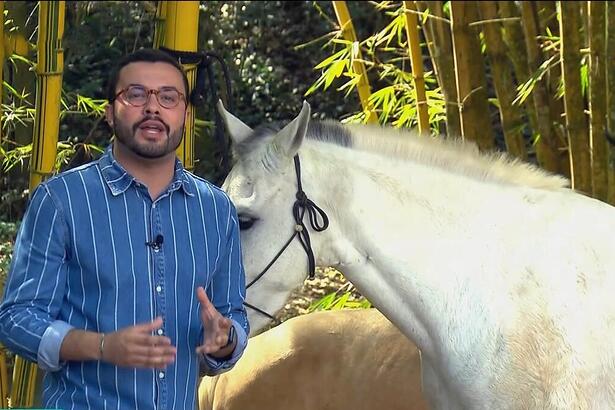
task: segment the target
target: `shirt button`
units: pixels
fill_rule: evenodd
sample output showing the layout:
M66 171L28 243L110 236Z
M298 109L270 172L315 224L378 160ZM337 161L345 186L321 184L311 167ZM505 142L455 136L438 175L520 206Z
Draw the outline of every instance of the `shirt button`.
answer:
M162 379L166 376L165 375L164 372L160 372L158 375L159 378Z
M156 287L156 291L159 293L162 291L162 287L159 285Z
M163 335L164 332L163 329L158 329L157 331L158 335Z

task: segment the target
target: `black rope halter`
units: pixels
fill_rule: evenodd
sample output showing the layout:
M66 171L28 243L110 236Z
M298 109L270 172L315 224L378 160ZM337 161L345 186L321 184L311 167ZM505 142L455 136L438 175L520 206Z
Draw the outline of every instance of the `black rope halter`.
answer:
M225 134L225 129L221 115L216 108L219 93L212 62L217 61L222 69L222 73L226 89L227 99L226 105L231 113L233 110L233 104L232 91L229 70L222 57L214 52L208 51L198 51L194 52L175 50L163 47L159 49L174 57L182 64L196 64L196 76L194 88L190 93L189 99L193 106L201 106L205 104L207 91L209 90L211 108L213 106L215 127L214 130L214 137L221 151L221 157L218 166L220 176L214 181L217 186L221 186L224 179L230 170L230 143ZM209 88L206 87L206 78L209 83Z
M309 279L313 279L315 275L315 257L312 248L309 232L303 220L307 211L310 227L317 232L321 232L327 229L329 225L329 219L325 212L307 197L302 187L300 161L298 155L294 155L294 160L297 182L297 188L296 199L293 205L293 215L295 222L294 232L278 252L262 271L251 281L246 286L247 289L257 282L273 265L289 246L296 236L306 253L308 260L308 271ZM275 317L261 309L244 302L244 305L276 321Z

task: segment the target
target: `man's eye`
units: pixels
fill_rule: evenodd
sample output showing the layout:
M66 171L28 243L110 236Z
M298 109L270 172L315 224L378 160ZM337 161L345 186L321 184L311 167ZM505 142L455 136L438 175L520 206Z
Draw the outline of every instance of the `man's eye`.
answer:
M239 215L238 220L239 218L239 224L240 230L246 230L251 228L256 221L258 219L249 216L243 215Z
M127 92L127 97L132 99L132 98L136 99L141 98L143 98L146 94L145 90L139 89L132 89Z
M177 99L175 95L173 94L166 94L162 93L161 92L160 97L163 102L169 103L173 103L177 101Z

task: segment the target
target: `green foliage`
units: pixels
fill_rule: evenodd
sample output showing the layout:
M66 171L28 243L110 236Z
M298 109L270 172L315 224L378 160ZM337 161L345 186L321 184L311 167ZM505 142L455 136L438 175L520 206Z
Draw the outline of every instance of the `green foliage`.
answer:
M318 91L326 91L335 85L338 92L343 91L346 97L355 91L359 81L359 74L355 70L353 63L361 54L367 70L372 92L370 101L378 115L380 123L392 125L396 127L415 127L418 123L417 101L409 59L409 53L406 36L404 10L403 6L390 2L373 3L374 8L370 10L369 3L359 4L374 15L383 15L384 27L371 34L361 41L351 42L343 39L341 30L337 29L330 33L331 38L325 45L333 51L313 68L321 70L319 77L306 92L306 96L314 94ZM427 70L424 74L428 104L429 121L434 131L439 132L440 123L445 120L445 105L443 96L432 70ZM367 117L359 105L355 105L355 112L344 120L350 122L365 122ZM340 84L340 78L346 78L345 82Z
M15 238L19 225L16 223L0 222L0 298L2 297L4 286L8 273L12 251Z
M324 269L322 273L330 278L335 282L338 282L340 278L343 284L335 291L327 294L319 299L312 302L308 308L309 312L320 310L358 309L370 308L372 306L370 302L357 291L351 283L344 280L342 273L334 269L328 268L330 269Z
M320 45L320 38L329 34L333 23L322 17L331 11L331 2L298 1L294 2L278 1L255 2L251 1L226 2L222 1L201 2L200 26L199 31L200 49L217 53L228 65L232 88L233 112L247 124L254 127L264 122L285 121L297 115L304 99L310 103L314 118L338 118L351 110L358 103L358 97L354 94L346 98L342 95L304 95L315 77L313 67L328 54ZM203 129L203 135L196 139L195 156L201 160L194 169L197 173L211 179L219 179L220 173L216 158L219 148L213 137L213 128ZM213 120L216 108L208 101L196 111L199 118ZM219 66L216 62L213 66L217 74L216 81L223 99L227 97Z
M328 294L314 302L309 306L308 311L310 312L322 310L358 309L366 309L372 307L371 303L366 299L363 298L358 300L353 300L353 293L349 291L343 292L337 291Z
M32 143L21 145L11 139L10 135L18 127L34 122L35 109L27 98L27 93L20 93L5 82L4 86L12 100L10 104L2 104L3 134L8 136L2 140L0 147L1 171L8 172L18 165L23 168L27 163L32 151ZM103 117L106 101L83 96L75 93L69 93L63 92L63 97L61 101L60 120L72 116L81 116L99 118ZM79 136L71 137L69 135L57 143L57 154L55 167L56 171L61 169L63 165L67 164L79 148L83 149L86 153L95 152L102 152L101 148L93 144L79 142Z
M331 7L330 2L299 1L295 2L275 1L256 2L250 1L225 2L219 1L202 2L199 35L203 48L220 54L227 63L231 75L236 114L249 125L255 126L265 121L279 121L294 117L300 108L306 91L315 78L313 68L327 53L313 39L329 35L332 26L330 21L318 15L324 8L330 14ZM344 113L349 105L358 101L355 96L347 102L342 96L319 96L307 99L316 115L336 118Z

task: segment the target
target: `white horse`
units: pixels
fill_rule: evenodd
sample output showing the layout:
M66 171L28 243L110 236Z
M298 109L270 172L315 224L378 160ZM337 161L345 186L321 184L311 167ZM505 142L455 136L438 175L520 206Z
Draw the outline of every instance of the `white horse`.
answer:
M615 208L565 188L567 181L526 164L510 161L502 156L484 156L462 144L367 126L346 127L334 122L310 122L310 107L305 102L299 116L279 131L266 127L253 130L219 106L234 144L237 161L223 185L237 207L242 227L241 238L248 283L257 277L290 238L298 224L304 248L294 239L268 271L247 292L247 302L269 313L281 308L290 291L305 279L305 249L314 254L318 265L336 267L390 320L421 349L425 395L434 409L615 409L615 271ZM325 231L318 211L298 190L329 215L330 225ZM265 318L249 315L255 330L263 325ZM300 162L300 175L292 162L296 155ZM303 199L296 205L296 223L292 210L297 197Z

